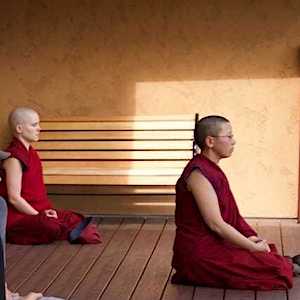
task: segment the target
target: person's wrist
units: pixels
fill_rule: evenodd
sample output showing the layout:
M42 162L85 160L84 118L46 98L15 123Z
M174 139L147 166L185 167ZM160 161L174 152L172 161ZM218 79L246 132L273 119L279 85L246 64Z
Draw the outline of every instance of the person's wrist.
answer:
M251 242L250 251L255 252L255 251L259 251L259 248L256 242L252 241Z

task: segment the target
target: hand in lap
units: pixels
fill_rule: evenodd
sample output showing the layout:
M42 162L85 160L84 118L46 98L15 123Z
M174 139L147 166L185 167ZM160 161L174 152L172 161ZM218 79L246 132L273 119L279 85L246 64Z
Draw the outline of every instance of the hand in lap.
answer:
M263 241L263 239L257 236L252 236L248 237L249 240L256 243L259 242Z
M58 218L57 213L54 209L47 209L49 210L45 210L44 212L47 217L54 218Z
M257 244L257 245L260 250L258 251L269 252L271 251L269 246L266 240L264 239L259 238L261 237L255 236L252 236L248 237L248 239Z

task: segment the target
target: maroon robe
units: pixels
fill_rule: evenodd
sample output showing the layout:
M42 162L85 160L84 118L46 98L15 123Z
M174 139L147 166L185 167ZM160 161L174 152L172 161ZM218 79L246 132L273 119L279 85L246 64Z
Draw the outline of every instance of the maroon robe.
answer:
M45 186L43 181L42 168L40 160L36 151L30 146L28 151L22 143L15 137L7 149L11 156L19 160L22 168L22 179L21 196L35 209L40 213L37 215L27 215L19 211L12 205L8 201L7 234L7 241L12 243L21 244L37 244L50 243L56 240L64 240L68 238L69 233L83 218L83 216L69 211L61 210L57 210L58 218L51 218L46 216L44 211L53 208L52 204L48 198ZM8 200L5 172L1 175L3 179L0 185L0 195Z
M172 265L176 271L172 278L172 283L187 284L224 288L263 290L292 288L293 266L291 262L277 253L275 246L271 244L271 252L252 252L248 250L239 248L221 238L208 227L200 213L195 200L191 192L187 190L186 180L194 169L198 169L208 180L212 185L216 193L222 217L224 221L232 226L242 234L247 237L257 234L246 222L240 214L226 177L222 170L213 162L202 155L197 155L186 166L176 185L176 209L175 218L177 229L174 243Z

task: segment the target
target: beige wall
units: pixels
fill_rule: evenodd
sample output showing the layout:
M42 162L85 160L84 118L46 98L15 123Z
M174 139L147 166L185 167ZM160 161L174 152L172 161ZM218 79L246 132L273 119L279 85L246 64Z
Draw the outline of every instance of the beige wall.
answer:
M296 217L297 211L298 152L299 140L299 89L300 1L245 1L201 1L195 0L141 1L62 1L13 0L0 2L0 105L0 125L1 147L9 140L6 120L8 112L15 106L28 105L38 110L43 117L78 116L93 118L110 115L199 113L203 115L212 113L223 114L232 120L238 143L233 158L222 163L232 183L232 187L242 212L248 216L279 217Z

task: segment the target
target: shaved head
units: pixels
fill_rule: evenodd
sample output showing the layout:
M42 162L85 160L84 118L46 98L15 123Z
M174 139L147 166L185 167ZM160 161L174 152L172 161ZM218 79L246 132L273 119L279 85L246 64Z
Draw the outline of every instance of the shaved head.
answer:
M220 130L223 123L229 123L231 122L227 119L221 116L215 115L210 115L199 120L196 124L195 132L195 136L194 136L196 144L200 147L201 150L204 150L205 146L206 146L205 141L206 137L209 136L217 136Z
M18 107L11 112L9 116L9 124L11 128L12 131L15 132L16 128L18 125L26 123L30 121L32 117L38 115L36 111L30 108L26 107Z

